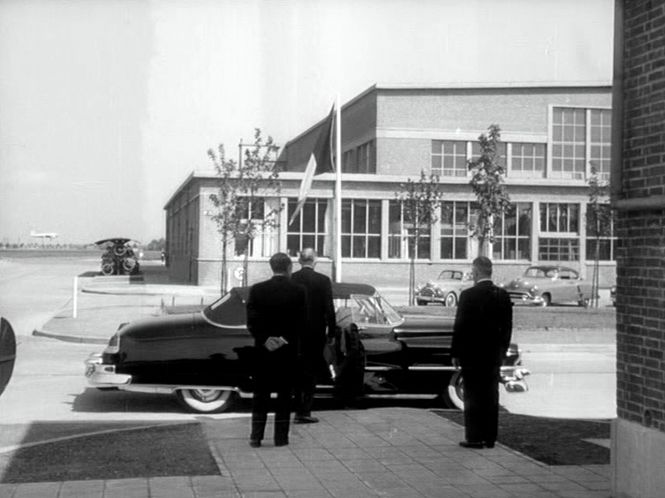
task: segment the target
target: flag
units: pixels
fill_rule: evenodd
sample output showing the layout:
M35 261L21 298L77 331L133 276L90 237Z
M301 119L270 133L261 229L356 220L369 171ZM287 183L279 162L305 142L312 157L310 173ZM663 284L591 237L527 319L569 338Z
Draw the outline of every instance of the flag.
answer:
M335 109L333 105L329 115L322 126L307 164L300 188L297 205L290 219L288 224L291 225L300 212L305 203L315 175L334 171L332 160L332 144L334 113Z

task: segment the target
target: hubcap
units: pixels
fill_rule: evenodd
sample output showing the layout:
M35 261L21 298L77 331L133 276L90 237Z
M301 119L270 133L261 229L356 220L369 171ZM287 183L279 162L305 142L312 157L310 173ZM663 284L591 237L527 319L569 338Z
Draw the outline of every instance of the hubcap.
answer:
M204 402L208 402L213 401L221 397L223 393L223 391L212 389L198 389L191 391L194 398Z

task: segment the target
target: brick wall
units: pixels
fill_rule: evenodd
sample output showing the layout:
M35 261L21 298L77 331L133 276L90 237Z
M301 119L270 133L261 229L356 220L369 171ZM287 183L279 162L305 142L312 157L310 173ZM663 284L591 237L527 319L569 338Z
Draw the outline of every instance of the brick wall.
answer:
M665 432L665 209L652 201L649 207L640 208L634 201L631 209L621 209L618 215L618 232L620 244L617 260L618 292L617 323L617 395L618 414L620 418ZM665 7L662 1L631 1L623 3L623 75L623 154L620 201L648 200L665 194Z

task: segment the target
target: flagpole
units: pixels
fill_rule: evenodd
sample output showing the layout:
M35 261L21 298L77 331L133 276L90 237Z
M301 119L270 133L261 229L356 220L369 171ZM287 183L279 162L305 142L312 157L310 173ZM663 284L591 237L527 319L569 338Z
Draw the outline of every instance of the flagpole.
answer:
M335 147L336 153L335 176L334 201L335 208L334 239L335 246L333 254L334 258L333 264L334 270L334 282L342 282L342 256L341 252L342 246L341 240L342 212L341 179L342 175L341 130L341 112L339 95L337 93L335 107L336 111L335 120Z

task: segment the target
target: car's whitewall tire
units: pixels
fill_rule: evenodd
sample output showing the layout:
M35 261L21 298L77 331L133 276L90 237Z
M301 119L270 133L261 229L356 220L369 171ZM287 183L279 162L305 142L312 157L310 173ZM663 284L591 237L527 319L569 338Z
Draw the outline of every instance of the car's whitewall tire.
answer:
M451 292L446 295L445 302L445 306L448 307L456 307L457 305L458 300L456 294L453 292Z
M460 410L464 410L464 400L463 402L464 393L463 380L460 371L456 371L450 378L443 394L444 400L449 408L456 408Z
M219 413L228 410L233 403L235 398L235 392L231 390L215 389L180 389L176 391L176 395L180 403L189 411L197 413Z

